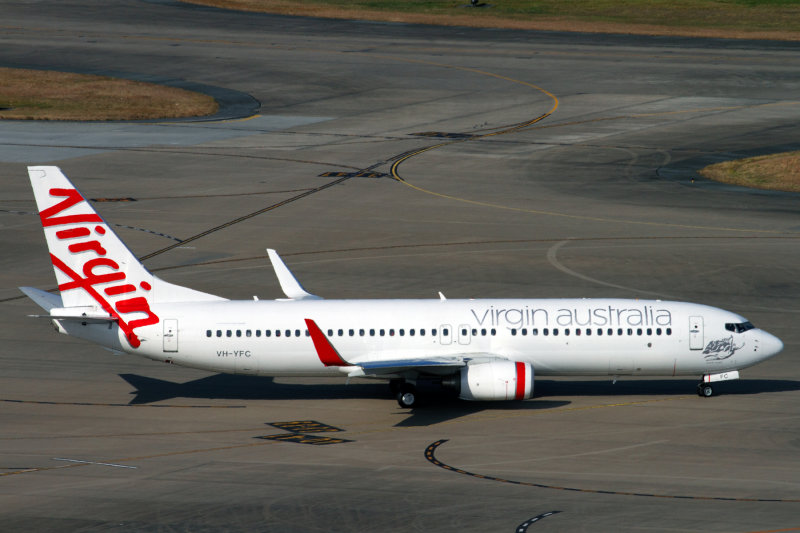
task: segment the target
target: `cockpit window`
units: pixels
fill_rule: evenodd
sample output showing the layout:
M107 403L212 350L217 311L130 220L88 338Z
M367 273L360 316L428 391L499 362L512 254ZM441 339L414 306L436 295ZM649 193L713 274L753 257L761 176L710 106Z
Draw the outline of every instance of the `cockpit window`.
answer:
M749 322L737 323L725 323L725 329L732 332L738 333L742 333L749 330L756 328L752 323L748 321Z

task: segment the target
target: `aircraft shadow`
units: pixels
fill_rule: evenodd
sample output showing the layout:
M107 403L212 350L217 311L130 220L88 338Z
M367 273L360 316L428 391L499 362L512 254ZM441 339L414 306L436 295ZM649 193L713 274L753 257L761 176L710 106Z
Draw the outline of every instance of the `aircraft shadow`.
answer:
M419 392L424 400L420 407L409 410L397 408L396 416L403 417L394 427L418 427L434 425L484 411L492 412L553 409L569 405L571 401L546 399L555 396L580 397L603 396L662 396L694 394L697 379L623 379L614 384L611 380L535 380L535 401L519 402L471 402L459 400L454 392L433 385L419 384ZM183 383L179 383L133 374L120 374L121 378L135 388L130 405L155 403L175 398L242 400L277 400L286 399L315 400L338 399L383 399L394 402L385 382L330 383L309 384L277 383L270 377L218 374ZM800 380L745 379L718 383L715 387L719 395L749 395L800 390Z
M540 400L534 402L466 402L458 399L453 391L444 390L437 386L421 383L418 390L425 399L421 407L409 410L401 409L395 405L387 384L383 382L339 384L297 384L277 383L270 377L218 374L183 383L179 383L133 374L120 374L121 378L134 387L133 398L128 404L135 405L148 404L176 398L242 400L300 399L313 400L336 399L385 399L398 409L397 416L405 417L395 427L412 427L433 425L483 411L524 410L537 410L561 407L571 402Z
M540 400L523 402L519 401L495 402L477 402L460 400L454 396L441 397L427 397L425 403L418 408L411 409L409 417L409 411L398 411L396 416L407 416L393 426L398 427L414 427L431 426L473 414L486 411L500 413L504 411L514 412L552 409L570 405L570 401L562 401Z
M535 384L535 398L553 396L578 396L675 395L694 394L699 379L657 379L627 378L623 377L614 384L611 379L605 380L580 381L552 380L536 379ZM713 383L716 393L722 395L749 395L765 393L783 392L800 390L800 381L794 380L748 379L740 379L723 382Z
M389 394L387 384L380 382L373 383L327 384L297 384L277 383L270 377L218 374L183 383L179 383L133 374L119 374L121 378L137 389L130 394L136 395L128 404L147 404L176 398L244 400L311 399L371 398L386 398Z

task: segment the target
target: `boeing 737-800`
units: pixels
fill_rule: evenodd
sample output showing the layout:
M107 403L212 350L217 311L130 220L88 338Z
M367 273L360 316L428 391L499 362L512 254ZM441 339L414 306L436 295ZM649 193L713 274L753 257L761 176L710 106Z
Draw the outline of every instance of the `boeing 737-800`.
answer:
M526 400L533 396L534 376L620 375L651 376L702 375L697 393L711 397L715 382L738 378L740 369L752 366L782 351L783 342L735 313L696 303L618 299L505 299L449 300L442 296L430 299L324 300L305 291L273 249L267 252L286 297L275 301L233 301L165 282L149 272L56 166L28 167L58 286L57 294L25 286L20 289L48 313L39 316L51 320L59 332L91 341L113 350L208 371L269 376L343 376L387 379L392 383L401 407L417 405L416 382L430 379L457 390L464 400Z

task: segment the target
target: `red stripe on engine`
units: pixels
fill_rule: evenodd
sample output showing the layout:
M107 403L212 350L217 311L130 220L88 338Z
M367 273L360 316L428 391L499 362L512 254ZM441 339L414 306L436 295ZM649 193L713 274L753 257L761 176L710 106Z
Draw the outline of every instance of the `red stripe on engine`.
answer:
M525 395L526 387L526 374L525 363L519 362L515 362L517 380L516 381L516 389L515 400L520 400L524 399Z

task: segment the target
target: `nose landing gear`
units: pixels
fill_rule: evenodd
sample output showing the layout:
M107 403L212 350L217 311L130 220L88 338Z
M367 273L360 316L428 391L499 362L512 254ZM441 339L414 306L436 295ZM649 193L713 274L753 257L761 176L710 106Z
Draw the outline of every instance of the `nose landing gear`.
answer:
M705 397L710 397L714 395L714 390L711 384L702 382L697 385L697 392L698 396Z

